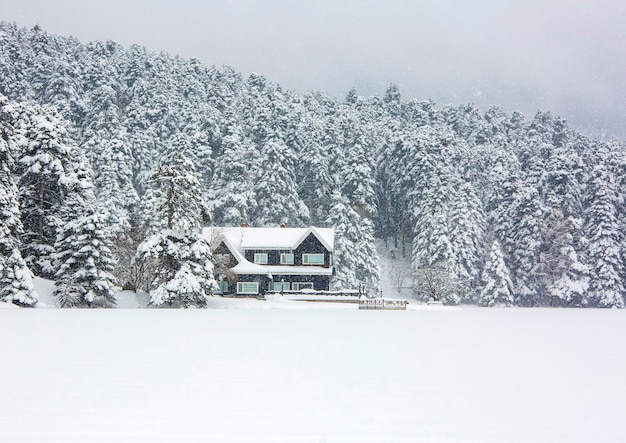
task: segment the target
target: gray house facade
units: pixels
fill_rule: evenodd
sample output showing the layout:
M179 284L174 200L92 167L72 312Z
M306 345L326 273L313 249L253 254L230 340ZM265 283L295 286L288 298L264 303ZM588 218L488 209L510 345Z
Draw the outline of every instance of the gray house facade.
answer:
M304 228L258 228L241 226L243 227L206 228L205 235L210 235L215 265L214 273L222 293L243 296L256 296L271 292L328 291L334 270L334 229L312 227Z

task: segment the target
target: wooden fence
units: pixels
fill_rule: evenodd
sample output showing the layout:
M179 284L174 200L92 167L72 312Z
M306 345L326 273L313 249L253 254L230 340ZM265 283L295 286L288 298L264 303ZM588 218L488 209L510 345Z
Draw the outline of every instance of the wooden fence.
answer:
M363 298L359 300L359 309L370 310L405 310L408 303L407 299L389 299L381 298L367 299Z

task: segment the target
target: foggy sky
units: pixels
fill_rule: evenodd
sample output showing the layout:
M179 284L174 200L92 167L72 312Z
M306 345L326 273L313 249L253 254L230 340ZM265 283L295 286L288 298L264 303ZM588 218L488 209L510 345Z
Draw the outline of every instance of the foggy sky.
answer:
M576 127L601 136L626 138L626 6L624 0L443 0L433 1L389 0L382 1L352 0L234 0L212 1L190 0L0 0L0 19L28 27L38 24L48 32L74 36L84 42L92 40L113 40L125 46L136 43L155 51L164 50L188 58L194 57L209 65L229 65L245 74L257 72L287 88L302 93L319 89L342 99L352 86L362 95L381 95L390 83L397 83L404 99L432 99L440 105L474 103L483 109L494 103L508 111L519 110L531 118L537 110L548 110L565 118Z

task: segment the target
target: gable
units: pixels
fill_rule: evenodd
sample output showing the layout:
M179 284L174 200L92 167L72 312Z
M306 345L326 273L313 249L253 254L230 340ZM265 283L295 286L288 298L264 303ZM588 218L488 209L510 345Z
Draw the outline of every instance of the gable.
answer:
M322 243L313 233L309 233L300 243L295 250L295 254L310 253L325 253L329 252L328 250Z
M224 242L225 241L221 241L217 248L214 249L213 253L214 255L218 255L227 254L232 255L232 253L228 248Z
M332 263L332 257L334 242L334 228L263 228L241 227L212 227L203 229L203 235L215 242L216 246L212 253L219 255L232 255L243 268L254 268L254 273L261 272L253 262L253 254L262 252L275 255L280 252L292 251L297 255L293 265L301 264L302 254L324 253L326 265ZM279 263L279 258L271 262Z

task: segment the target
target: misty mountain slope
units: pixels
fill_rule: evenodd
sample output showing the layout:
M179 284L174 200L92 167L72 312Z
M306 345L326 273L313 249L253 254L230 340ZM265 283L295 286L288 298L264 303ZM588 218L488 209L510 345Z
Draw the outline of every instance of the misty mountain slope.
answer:
M317 92L299 96L255 73L246 79L229 67L211 68L164 53L151 53L136 45L126 49L112 42L84 42L2 22L0 28L0 92L10 99L6 106L18 106L34 115L54 113L62 145L78 149L86 161L66 168L85 171L95 196L90 204L99 208L117 267L113 272L122 286L146 288L145 276L129 265L137 247L156 225L154 208L149 207L152 173L179 153L189 159L199 176L199 191L209 209L201 222L216 225L303 225L338 226L337 280L348 286L363 281L374 290L379 280L374 237L384 240L401 257L411 262L411 272L417 280L433 275L455 283L455 290L441 296L450 303L623 307L624 292L624 196L626 156L623 144L590 139L570 128L564 120L542 111L531 119L493 107L484 112L471 105L442 107L427 101L404 101L398 88L391 84L383 97L361 97L353 89L342 102ZM8 111L6 139L13 148L16 165L23 165L25 150L36 131ZM48 236L39 231L37 247L54 256L56 239L52 227ZM37 275L56 272L54 260L31 267ZM26 248L28 233L19 235L27 264L41 260ZM11 168L24 198L23 166ZM46 220L57 217L61 208L51 205ZM21 206L23 223L30 206ZM91 202L75 185L71 190ZM59 188L58 196L71 191Z

